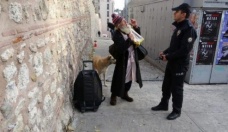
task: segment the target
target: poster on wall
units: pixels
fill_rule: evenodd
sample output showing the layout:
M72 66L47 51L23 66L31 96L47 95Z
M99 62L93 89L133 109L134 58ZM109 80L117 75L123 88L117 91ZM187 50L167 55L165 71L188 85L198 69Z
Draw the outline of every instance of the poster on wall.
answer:
M198 50L197 54L196 63L198 65L212 65L213 63L216 47L217 46L218 36L221 20L222 15L222 11L203 11L203 15L201 27Z
M199 32L197 31L201 29L199 29L200 23L200 17L201 13L200 10L193 9L191 14L190 15L189 19L196 31ZM190 53L190 59L192 62L194 55L194 51L195 49L193 45L193 48Z
M214 12L207 11L203 11L203 17L201 31L200 35L201 39L206 40L217 40L218 38L219 29L221 20L222 12L223 11L212 11Z
M216 64L219 65L228 65L228 10L226 11L225 12L224 17L224 21L222 23L223 27L222 25L221 36L221 37L219 41L219 45L216 59Z
M196 58L198 63L196 64L201 65L199 64L206 65L212 65L213 61L212 61L214 56L214 52L216 48L216 44L217 42L212 41L210 42L199 42L198 53L197 58Z

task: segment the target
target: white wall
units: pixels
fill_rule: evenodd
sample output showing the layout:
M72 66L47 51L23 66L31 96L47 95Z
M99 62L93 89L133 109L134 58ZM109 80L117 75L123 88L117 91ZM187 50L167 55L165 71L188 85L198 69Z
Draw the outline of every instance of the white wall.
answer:
M114 0L109 0L109 2L106 1L108 0L100 0L100 8L101 22L101 26L102 24L101 29L101 34L108 34L109 38L110 37L110 33L107 29L107 21L108 23L107 19L109 19L109 22L112 22L112 18L111 16L114 11L114 4L113 6ZM107 4L109 4L109 10L107 10ZM107 16L107 11L109 11L109 16Z

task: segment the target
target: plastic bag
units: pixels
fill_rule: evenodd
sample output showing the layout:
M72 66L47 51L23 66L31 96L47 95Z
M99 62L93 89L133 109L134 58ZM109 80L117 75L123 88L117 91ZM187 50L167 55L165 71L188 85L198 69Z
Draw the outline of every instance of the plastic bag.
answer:
M137 46L141 45L141 44L144 40L144 38L140 35L133 29L131 27L131 33L133 34L134 38L134 40L133 40L136 45Z
M136 45L137 46L141 45L141 44L144 40L144 38L135 31L131 26L132 25L127 25L127 26L121 29L121 31L125 33L126 34L132 33L134 37L134 40L133 40Z

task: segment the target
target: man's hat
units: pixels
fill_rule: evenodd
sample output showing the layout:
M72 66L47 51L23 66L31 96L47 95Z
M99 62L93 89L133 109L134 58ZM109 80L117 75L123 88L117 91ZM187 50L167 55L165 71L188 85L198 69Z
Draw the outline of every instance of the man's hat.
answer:
M121 22L123 19L124 18L116 14L112 14L112 20L114 25L117 26L120 22L121 24Z
M179 11L180 10L186 13L190 14L191 13L190 6L186 3L184 3L182 4L177 7L172 8L173 11Z

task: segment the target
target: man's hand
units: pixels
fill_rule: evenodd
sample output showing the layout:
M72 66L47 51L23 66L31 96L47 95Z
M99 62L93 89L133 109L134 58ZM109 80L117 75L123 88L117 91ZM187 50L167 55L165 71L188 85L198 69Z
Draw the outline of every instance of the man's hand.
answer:
M132 33L129 33L128 36L133 42L134 38L134 37Z
M161 51L159 54L159 57L163 57L161 56L164 55L163 51L162 53Z
M167 61L166 57L167 56L163 54L162 57L163 61Z
M135 19L131 19L131 23L129 24L133 25L131 26L137 28L138 27L137 23Z

